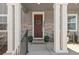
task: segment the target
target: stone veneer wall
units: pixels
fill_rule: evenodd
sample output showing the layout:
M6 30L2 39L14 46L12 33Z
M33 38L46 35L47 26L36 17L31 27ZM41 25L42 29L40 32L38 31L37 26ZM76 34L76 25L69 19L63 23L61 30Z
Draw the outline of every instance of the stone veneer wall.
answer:
M54 23L53 18L53 11L49 10L51 11L44 11L45 13L45 20L44 24L45 30L45 35L47 35L51 38L50 41L53 41L52 36L54 27L53 29L53 25ZM28 34L29 36L32 35L32 11L30 11L26 13L25 14L22 10L22 36L23 34L26 30L27 28L28 30Z

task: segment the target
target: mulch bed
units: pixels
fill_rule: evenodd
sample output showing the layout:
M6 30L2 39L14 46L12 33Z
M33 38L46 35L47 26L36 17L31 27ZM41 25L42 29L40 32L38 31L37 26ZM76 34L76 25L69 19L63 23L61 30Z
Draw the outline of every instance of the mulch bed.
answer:
M7 50L7 45L4 45L0 50L0 55L4 54ZM1 44L0 46L1 48Z

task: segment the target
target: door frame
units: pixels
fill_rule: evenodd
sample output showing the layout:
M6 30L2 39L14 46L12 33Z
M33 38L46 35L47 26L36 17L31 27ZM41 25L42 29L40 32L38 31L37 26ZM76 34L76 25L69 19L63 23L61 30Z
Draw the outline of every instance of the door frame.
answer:
M32 33L33 39L44 39L44 12L32 12ZM43 32L43 37L41 38L35 38L34 35L34 15L36 14L42 14L43 16L42 22L43 22L42 28Z

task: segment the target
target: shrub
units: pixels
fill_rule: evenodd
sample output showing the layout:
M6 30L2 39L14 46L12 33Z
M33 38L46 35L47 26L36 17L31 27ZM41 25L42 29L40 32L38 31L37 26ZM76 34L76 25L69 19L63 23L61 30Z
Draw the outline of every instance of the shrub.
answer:
M33 41L33 37L32 36L28 36L28 41L31 42Z

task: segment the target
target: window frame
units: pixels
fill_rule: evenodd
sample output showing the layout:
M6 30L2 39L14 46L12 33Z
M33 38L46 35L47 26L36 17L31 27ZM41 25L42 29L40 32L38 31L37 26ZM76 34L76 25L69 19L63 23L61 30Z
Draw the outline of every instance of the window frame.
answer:
M77 19L78 15L76 14L68 14L68 18L70 16L76 16L76 22L67 22L67 26L68 24L72 24L75 23L76 25L76 29L74 30L68 29L68 31L75 32L77 31L77 23L78 17Z

